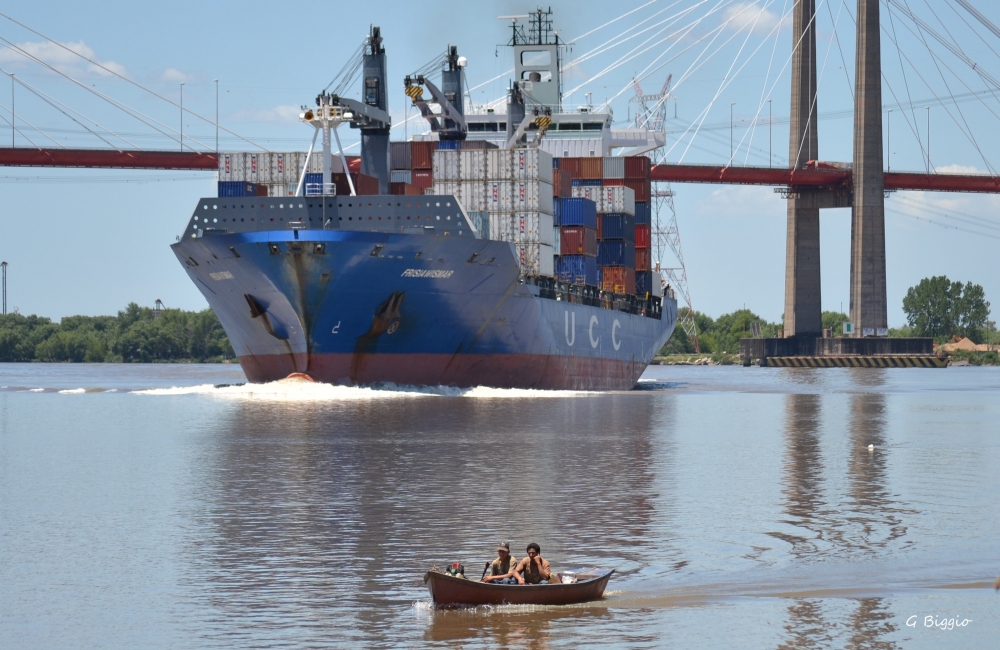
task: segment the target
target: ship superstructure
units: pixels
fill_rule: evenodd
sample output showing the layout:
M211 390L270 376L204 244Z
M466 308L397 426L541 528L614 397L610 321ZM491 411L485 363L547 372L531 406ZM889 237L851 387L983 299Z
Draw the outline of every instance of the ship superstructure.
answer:
M674 329L678 304L649 263L649 160L641 156L606 157L614 147L629 146L638 154L656 138L646 133L638 146L616 144L609 114L561 111L558 38L551 31L550 14L536 13L525 32L515 24L511 44L517 54L518 74L508 93L506 115L466 110L463 87L465 62L453 46L446 51L440 86L418 75L404 80L408 97L428 121L431 132L410 142L390 144L385 49L378 27L366 39L362 64L362 102L323 92L301 118L317 130L306 154L234 154L220 158L220 197L200 200L174 252L224 325L248 379L260 383L303 372L320 381L345 384L392 382L401 384L599 390L630 389ZM361 130L361 158L345 157L337 130L344 123ZM581 143L587 155L565 155Z

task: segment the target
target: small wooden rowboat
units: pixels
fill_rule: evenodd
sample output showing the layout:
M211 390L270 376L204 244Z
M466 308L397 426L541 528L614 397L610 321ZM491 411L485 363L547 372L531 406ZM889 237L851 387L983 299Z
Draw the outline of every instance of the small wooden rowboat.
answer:
M438 571L431 571L425 574L424 581L428 588L435 605L446 607L469 605L532 604L537 605L563 605L587 602L601 599L609 580L614 572L613 568L605 573L569 584L511 585L488 583L452 576Z

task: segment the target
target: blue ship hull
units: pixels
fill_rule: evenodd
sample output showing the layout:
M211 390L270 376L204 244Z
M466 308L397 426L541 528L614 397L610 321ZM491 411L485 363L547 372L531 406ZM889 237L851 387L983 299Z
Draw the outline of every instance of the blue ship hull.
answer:
M673 331L677 309L675 300L666 296L656 317L540 296L539 287L521 282L512 244L465 236L331 229L329 215L318 228L301 216L296 229L271 229L256 222L261 229L239 232L240 228L198 230L197 219L192 220L187 236L171 247L219 318L250 382L279 380L293 373L305 373L317 380L341 385L393 382L398 384L592 390L629 390Z

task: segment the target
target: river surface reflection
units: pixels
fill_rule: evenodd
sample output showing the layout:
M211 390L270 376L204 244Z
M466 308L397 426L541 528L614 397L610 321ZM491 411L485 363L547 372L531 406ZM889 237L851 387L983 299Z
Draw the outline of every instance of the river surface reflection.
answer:
M184 647L431 646L552 648L588 645L646 647L912 648L993 647L1000 628L1000 599L990 586L1000 571L996 504L1000 486L1000 372L991 369L905 370L826 370L652 367L637 391L603 394L384 387L377 390L294 384L216 387L244 381L237 367L0 365L0 647ZM534 540L557 570L596 565L618 569L603 602L564 608L506 607L442 611L432 609L421 577L428 568L460 560L477 577L499 540L509 540L517 555ZM951 631L923 626L926 615L972 620Z

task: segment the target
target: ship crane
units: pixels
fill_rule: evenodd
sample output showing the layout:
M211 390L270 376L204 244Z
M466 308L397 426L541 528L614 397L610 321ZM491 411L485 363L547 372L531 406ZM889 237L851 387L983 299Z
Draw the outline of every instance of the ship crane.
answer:
M411 76L407 75L404 80L405 93L428 121L432 131L438 134L440 140L465 140L468 130L464 114L464 97L462 75L467 59L458 55L456 46L449 46L445 59L446 66L442 73L442 84L444 90L440 89L422 75ZM423 87L433 96L430 101L423 97ZM436 104L440 109L440 113L435 113L431 104Z
M534 104L530 110L526 108L524 98L525 93L519 85L515 84L509 89L507 110L508 120L508 133L505 147L509 149L517 147L538 148L547 130L552 123L552 112L551 107ZM528 141L527 134L529 130L534 134L534 138Z

